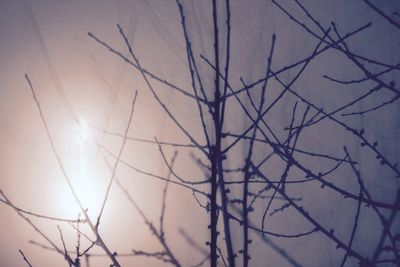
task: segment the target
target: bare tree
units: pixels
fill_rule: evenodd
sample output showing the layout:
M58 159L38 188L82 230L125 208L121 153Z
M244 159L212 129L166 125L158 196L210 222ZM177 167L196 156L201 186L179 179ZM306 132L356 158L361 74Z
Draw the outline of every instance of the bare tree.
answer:
M400 237L397 214L400 209L399 171L396 156L387 152L384 137L372 134L373 126L363 121L375 121L397 110L400 91L396 83L399 66L397 54L392 63L353 47L353 39L361 40L374 27L373 23L358 25L342 25L338 22L328 22L303 2L296 0L289 3L272 0L270 7L287 17L286 23L311 40L307 47L296 47L303 56L293 61L282 60L281 50L282 42L279 30L270 34L261 31L257 34L267 39L268 47L258 53L259 62L263 62L260 78L256 79L247 73L238 73L248 66L240 67L237 42L242 41L235 26L239 26L231 0L220 1L212 0L206 5L209 33L205 48L196 42L202 34L196 24L196 12L193 5L176 0L176 15L180 22L181 44L184 49L186 86L182 86L173 80L158 74L142 62L140 53L128 36L123 25L118 24L116 31L125 50L120 50L110 45L107 39L89 31L89 36L94 42L129 65L145 84L141 89L149 94L183 137L175 140L163 140L159 138L130 136L129 130L136 117L135 103L140 100L141 91L132 93L129 118L122 133L96 127L99 132L122 140L117 154L101 142L97 143L105 164L109 167L110 177L97 219L91 219L72 184L47 123L46 115L35 92L34 82L26 78L54 156L76 202L80 208L83 219L72 220L33 213L16 206L2 193L2 202L10 206L38 232L48 244L32 243L61 254L70 266L82 266L81 258L85 257L88 266L90 257L106 257L111 266L121 266L119 258L143 256L175 266L254 266L269 265L265 251L274 251L289 266L312 266L307 260L318 252L298 252L293 247L301 244L327 242L336 246L335 258L330 264L342 266L400 266L399 247ZM136 210L161 250L132 249L128 253L114 251L100 233L101 221L113 186L119 187L132 207ZM208 225L195 225L210 231L204 242L193 238L190 232L180 229L181 237L201 255L188 261L174 245L165 227L166 215L173 207L168 200L170 186L191 193L194 201L187 207L199 206L203 213L196 216L208 218ZM159 181L163 186L158 222L153 221L117 175L118 166L124 166L137 173ZM137 142L156 147L168 173L164 176L138 167L123 155L127 142ZM57 245L30 220L31 216L68 224L76 230L77 240L74 251L66 245L60 226L59 231L62 248ZM374 11L382 23L393 25L393 34L398 35L399 22L398 13L371 1L364 0L364 4ZM180 112L166 101L161 89L184 99L197 114L189 124L181 119ZM333 57L339 57L357 71L358 76L343 78L325 72L325 65L334 64ZM369 232L379 233L379 237L368 244L360 242L360 237ZM203 177L193 179L194 165L200 169ZM89 244L84 250L80 243L83 236ZM81 229L82 225L89 226L91 237ZM315 96L324 94L328 87L327 101ZM193 167L182 167L189 162L188 157L180 158L189 154ZM340 217L329 219L324 216L330 212ZM95 247L100 247L103 253L91 253ZM24 254L20 251L26 264L32 266ZM344 96L340 95L345 89L353 92Z

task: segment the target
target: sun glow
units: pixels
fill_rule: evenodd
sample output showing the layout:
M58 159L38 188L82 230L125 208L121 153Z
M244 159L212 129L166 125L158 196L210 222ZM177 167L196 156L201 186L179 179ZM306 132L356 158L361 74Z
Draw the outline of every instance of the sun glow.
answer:
M91 135L89 126L88 125L86 121L87 120L82 119L79 121L79 125L76 125L76 134L80 140L77 140L83 142L83 144L87 144L90 140Z
M72 153L69 157L68 169L67 172L73 188L77 195L84 209L87 209L89 214L92 219L96 218L97 214L100 209L103 197L103 190L98 180L99 175L96 170L95 164L91 149L91 146L93 142L90 130L85 120L80 120L80 124L73 127L73 133L74 139L71 149ZM82 212L79 206L73 196L71 190L65 182L60 189L58 199L59 199L63 215L69 218L76 218Z

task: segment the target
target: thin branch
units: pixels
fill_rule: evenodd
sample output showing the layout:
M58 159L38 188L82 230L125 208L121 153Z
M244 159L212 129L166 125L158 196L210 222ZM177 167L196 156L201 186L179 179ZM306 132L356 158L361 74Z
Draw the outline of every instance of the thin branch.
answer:
M27 264L29 267L33 267L29 261L26 257L21 249L19 249L20 254L22 255L23 259Z
M97 229L100 223L101 217L103 213L108 197L112 184L115 179L115 176L117 171L118 165L120 162L121 157L127 140L127 136L132 122L133 114L135 109L135 105L137 97L137 91L135 91L134 97L131 106L129 118L126 126L122 143L116 160L112 169L112 172L111 177L109 183L107 187L106 193L103 200L100 212L97 219L96 225L96 229Z

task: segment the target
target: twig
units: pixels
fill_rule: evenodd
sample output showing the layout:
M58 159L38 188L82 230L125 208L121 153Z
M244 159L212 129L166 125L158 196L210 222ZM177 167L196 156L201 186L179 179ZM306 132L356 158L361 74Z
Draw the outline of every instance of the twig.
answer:
M26 257L21 249L19 249L20 254L22 255L23 259L27 264L29 267L32 267L31 263L29 261Z

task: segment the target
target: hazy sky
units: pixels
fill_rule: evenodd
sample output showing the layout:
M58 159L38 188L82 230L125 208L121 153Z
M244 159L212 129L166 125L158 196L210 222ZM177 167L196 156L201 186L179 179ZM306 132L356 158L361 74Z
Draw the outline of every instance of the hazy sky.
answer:
M0 189L19 207L36 213L75 219L79 211L57 165L24 75L28 74L35 88L50 129L68 173L90 214L95 219L111 174L104 160L113 165L114 158L105 155L99 144L117 155L122 138L104 134L97 129L123 134L134 92L138 90L138 99L129 135L141 138L168 140L186 144L190 142L171 122L151 95L139 73L88 36L89 31L129 57L116 25L121 24L144 66L162 78L167 78L183 88L191 88L187 70L185 48L177 5L174 0L90 1L1 0L0 6ZM310 54L319 41L295 24L270 1L248 1L232 0L232 35L231 84L233 88L241 88L240 77L246 82L255 81L264 75L266 58L270 48L272 32L278 35L273 67L279 69ZM353 37L349 43L355 52L396 65L400 60L399 45L400 30L384 20L361 1L307 0L302 2L327 28L333 20L343 34L370 22L374 23L369 30ZM344 104L372 87L373 83L352 87L338 86L322 78L324 74L346 80L357 79L362 74L342 54L329 51L315 61L295 86L308 98L329 110ZM185 266L198 263L203 255L191 247L179 232L183 228L203 247L208 237L208 217L204 210L196 204L190 191L171 186L168 200L166 224L168 238ZM130 253L133 248L155 250L160 249L138 213L130 206L120 190L113 186L101 225L101 232L111 248L119 253ZM62 256L31 244L29 240L47 244L13 209L0 203L0 266L25 266L17 249L22 249L34 266L65 266ZM359 142L327 122L309 131L301 142L304 148L315 148L341 155L346 144L359 162L368 183L379 200L391 202L399 183L387 177L387 173L374 164L374 155L360 153ZM330 224L344 236L348 235L355 206L332 194L320 191L318 184L293 190L325 225ZM378 113L348 120L355 128L366 128L369 137L378 140L385 155L394 160L399 158L399 106L397 102ZM293 257L305 266L337 266L340 261L334 245L323 237L315 235L303 240L273 239L282 247L293 252ZM158 220L163 183L121 165L117 173L134 198L152 220ZM213 57L212 36L211 1L183 1L195 54ZM203 143L196 105L184 96L155 83L156 90L181 122ZM123 154L123 159L144 170L164 176L168 171L156 146L129 141ZM380 221L367 212L362 215L365 223L356 239L355 248L369 254L374 248L364 244L376 241L380 233L376 228ZM252 261L255 266L288 266L287 261L258 239ZM278 231L289 229L309 229L309 224L290 211L279 217L271 217L271 228ZM179 150L177 169L183 176L195 179L202 178L203 172L191 160L189 148ZM272 127L281 129L289 121L294 98L287 98L268 117ZM238 105L233 102L227 109L227 126L233 132L246 128L247 122ZM32 217L33 222L61 246L56 223ZM125 266L163 266L162 263L139 257L120 259ZM355 109L362 110L388 100L391 92L386 91L359 104ZM68 245L74 250L76 236L72 226L60 223ZM214 82L209 68L203 61L199 66L207 89ZM355 192L355 183L344 179L350 170L339 171L344 176L335 181ZM387 1L381 6L386 12L400 11L398 2ZM306 16L296 9L293 1L277 1L306 20ZM92 258L92 266L110 266L103 258ZM271 98L283 89L275 82L271 82ZM310 160L310 167L323 169L330 165ZM274 175L281 164L272 162L268 173ZM398 72L391 72L385 78L399 82ZM298 70L283 74L281 78L288 82ZM235 168L243 162L234 156L229 163ZM174 148L165 148L168 159L174 153ZM260 157L267 152L259 147L255 153ZM372 72L382 70L371 65ZM94 253L103 253L99 248Z

